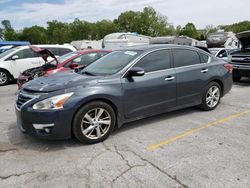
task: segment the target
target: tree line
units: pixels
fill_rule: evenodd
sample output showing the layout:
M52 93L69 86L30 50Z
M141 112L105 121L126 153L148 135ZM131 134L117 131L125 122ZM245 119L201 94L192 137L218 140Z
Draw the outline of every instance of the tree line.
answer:
M47 27L36 26L27 27L18 31L13 28L9 20L1 20L2 27L0 27L0 39L30 41L32 44L53 43L59 44L68 43L75 40L99 40L109 33L120 32L136 32L145 35L155 37L155 36L178 35L185 35L200 40L204 40L207 34L211 32L214 32L219 29L223 29L226 31L232 31L236 33L241 31L250 30L250 21L245 21L229 25L222 25L215 27L211 25L206 26L203 30L197 30L193 23L187 23L184 27L180 26L175 27L170 23L168 21L167 17L158 12L151 7L146 7L141 11L127 11L120 14L117 19L112 20L102 20L94 23L83 20L76 19L71 23L67 23L55 20L47 22Z

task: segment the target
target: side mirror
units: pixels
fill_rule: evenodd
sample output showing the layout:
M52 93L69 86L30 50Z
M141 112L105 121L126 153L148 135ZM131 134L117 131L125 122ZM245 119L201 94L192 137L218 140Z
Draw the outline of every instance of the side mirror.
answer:
M17 55L15 55L10 58L13 60L19 59L19 56Z
M78 67L78 64L74 62L73 62L68 66L72 69L74 69Z
M143 76L145 73L144 69L139 67L133 67L129 70L128 75L132 77L135 76Z

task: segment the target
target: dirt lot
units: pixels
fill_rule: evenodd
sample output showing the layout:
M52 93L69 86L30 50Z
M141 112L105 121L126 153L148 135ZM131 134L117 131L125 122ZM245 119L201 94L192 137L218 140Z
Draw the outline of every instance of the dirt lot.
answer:
M220 106L212 112L203 112L196 108L191 108L162 115L128 124L113 133L110 138L103 143L92 145L82 145L74 139L62 141L44 141L22 134L16 126L14 108L16 85L11 85L0 88L0 187L106 187L207 187L250 187L250 79L234 85L232 91L222 99Z

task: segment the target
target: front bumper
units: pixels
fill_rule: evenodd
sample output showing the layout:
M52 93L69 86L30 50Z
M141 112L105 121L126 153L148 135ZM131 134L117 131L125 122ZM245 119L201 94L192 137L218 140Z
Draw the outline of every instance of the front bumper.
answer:
M67 110L47 111L35 111L30 108L31 107L22 108L19 110L16 106L17 127L24 133L26 133L33 136L46 139L54 139L52 140L61 139L66 139L71 138L71 127L72 117L71 113ZM47 127L49 131L50 132L46 132L42 127ZM35 129L38 128L40 129Z

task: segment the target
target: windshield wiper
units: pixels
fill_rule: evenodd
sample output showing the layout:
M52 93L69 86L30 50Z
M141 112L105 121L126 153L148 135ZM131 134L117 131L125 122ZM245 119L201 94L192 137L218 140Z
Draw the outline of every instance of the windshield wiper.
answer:
M92 73L87 71L83 71L82 74L84 74L92 76L96 76L96 75Z

